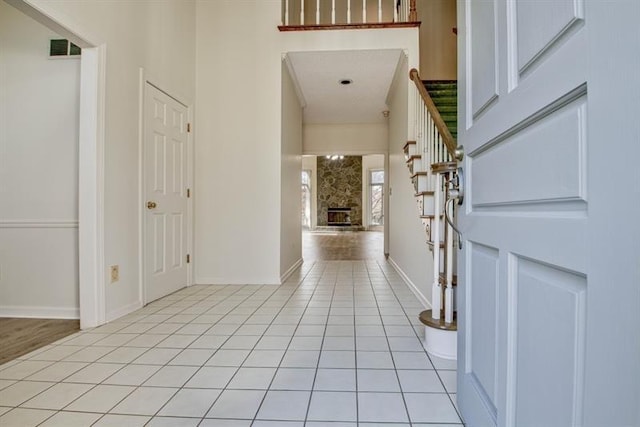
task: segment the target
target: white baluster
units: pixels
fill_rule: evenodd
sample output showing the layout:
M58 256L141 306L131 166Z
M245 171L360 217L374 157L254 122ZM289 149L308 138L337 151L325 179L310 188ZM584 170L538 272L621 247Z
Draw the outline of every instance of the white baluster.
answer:
M453 273L453 228L447 223L446 243L445 250L447 255L446 260L446 276L445 303L445 323L453 323L453 289L452 285ZM453 203L445 203L445 208L450 219L453 220ZM446 175L451 179L451 172Z
M301 7L300 12L300 25L304 25L305 17L304 18L305 10L305 0L300 0Z
M429 161L430 165L436 162L436 152L434 144L433 133L433 124L434 124L431 116L430 114L428 126L429 143L430 157Z
M351 22L351 0L347 0L347 23L350 24Z
M331 21L332 25L334 25L336 21L336 13L335 0L332 0L332 4Z
M367 21L367 0L363 0L362 3L362 23L366 23Z
M284 21L284 25L287 26L289 25L289 0L285 0L285 10Z
M316 0L316 25L319 25L320 23L320 0Z
M382 21L382 0L378 0L378 23L381 23Z
M398 9L396 6L396 0L391 0L391 2L393 10L393 20L394 22L398 22Z
M432 318L439 320L441 315L442 297L441 287L439 278L440 266L440 226L441 196L441 174L436 174L434 197L434 216L432 229L433 243L433 274L432 297Z

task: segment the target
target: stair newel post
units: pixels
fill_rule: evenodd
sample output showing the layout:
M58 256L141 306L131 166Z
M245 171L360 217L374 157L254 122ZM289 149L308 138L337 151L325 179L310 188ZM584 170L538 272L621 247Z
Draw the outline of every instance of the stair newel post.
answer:
M347 0L347 23L350 24L351 22L351 0Z
M316 0L316 25L319 25L320 23L320 0Z
M434 215L432 232L433 238L433 274L432 297L432 319L440 319L441 315L442 299L442 290L440 282L440 255L440 224L441 220L440 216L442 199L442 175L437 173L435 175L434 206Z
M391 0L391 2L393 10L393 22L398 22L398 8L396 5L396 0Z
M381 23L382 21L382 0L378 0L378 23Z
M446 240L445 247L446 259L445 278L446 282L445 297L445 323L453 323L453 310L454 312L453 302L453 228L446 222ZM447 214L448 218L453 218L453 203L445 203L445 209L447 209ZM453 180L453 172L447 172L447 181ZM445 190L447 196L444 200L448 200L449 185L448 183Z
M300 25L304 25L305 19L305 0L300 0Z

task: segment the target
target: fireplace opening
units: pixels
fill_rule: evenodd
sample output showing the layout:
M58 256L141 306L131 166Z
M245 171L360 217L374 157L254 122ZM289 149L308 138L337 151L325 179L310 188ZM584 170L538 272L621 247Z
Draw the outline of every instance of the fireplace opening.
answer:
M330 207L327 211L327 224L330 226L351 226L351 208L345 207Z

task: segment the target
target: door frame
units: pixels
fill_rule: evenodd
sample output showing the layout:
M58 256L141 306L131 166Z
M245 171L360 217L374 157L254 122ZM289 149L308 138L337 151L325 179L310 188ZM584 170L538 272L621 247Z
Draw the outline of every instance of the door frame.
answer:
M80 327L84 329L98 326L106 322L106 309L104 255L104 165L106 66L106 44L96 43L94 38L77 28L77 24L50 8L46 3L35 0L4 0L10 5L82 48L80 80L79 119L78 224L78 264Z
M138 238L139 244L139 300L143 306L149 303L146 293L147 278L145 265L146 253L145 243L146 223L145 194L146 174L144 141L145 143L145 96L148 85L152 86L184 106L187 111L187 120L191 125L191 130L187 132L186 179L186 186L190 189L191 195L187 199L186 225L187 241L186 251L191 257L191 262L187 264L187 287L193 285L193 273L194 259L193 255L194 241L194 159L193 132L193 106L163 88L161 84L153 83L160 80L144 69L139 68L139 133L138 144L139 170L138 196L139 234Z

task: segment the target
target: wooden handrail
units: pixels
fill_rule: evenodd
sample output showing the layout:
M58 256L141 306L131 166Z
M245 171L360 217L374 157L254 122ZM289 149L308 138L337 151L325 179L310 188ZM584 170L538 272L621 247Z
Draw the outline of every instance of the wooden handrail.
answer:
M456 140L454 139L439 112L432 99L428 93L421 79L417 70L414 67L409 74L410 79L414 82L419 93L424 102L427 109L430 114L433 121L440 134L447 149L452 158L456 157L455 151L457 146Z

